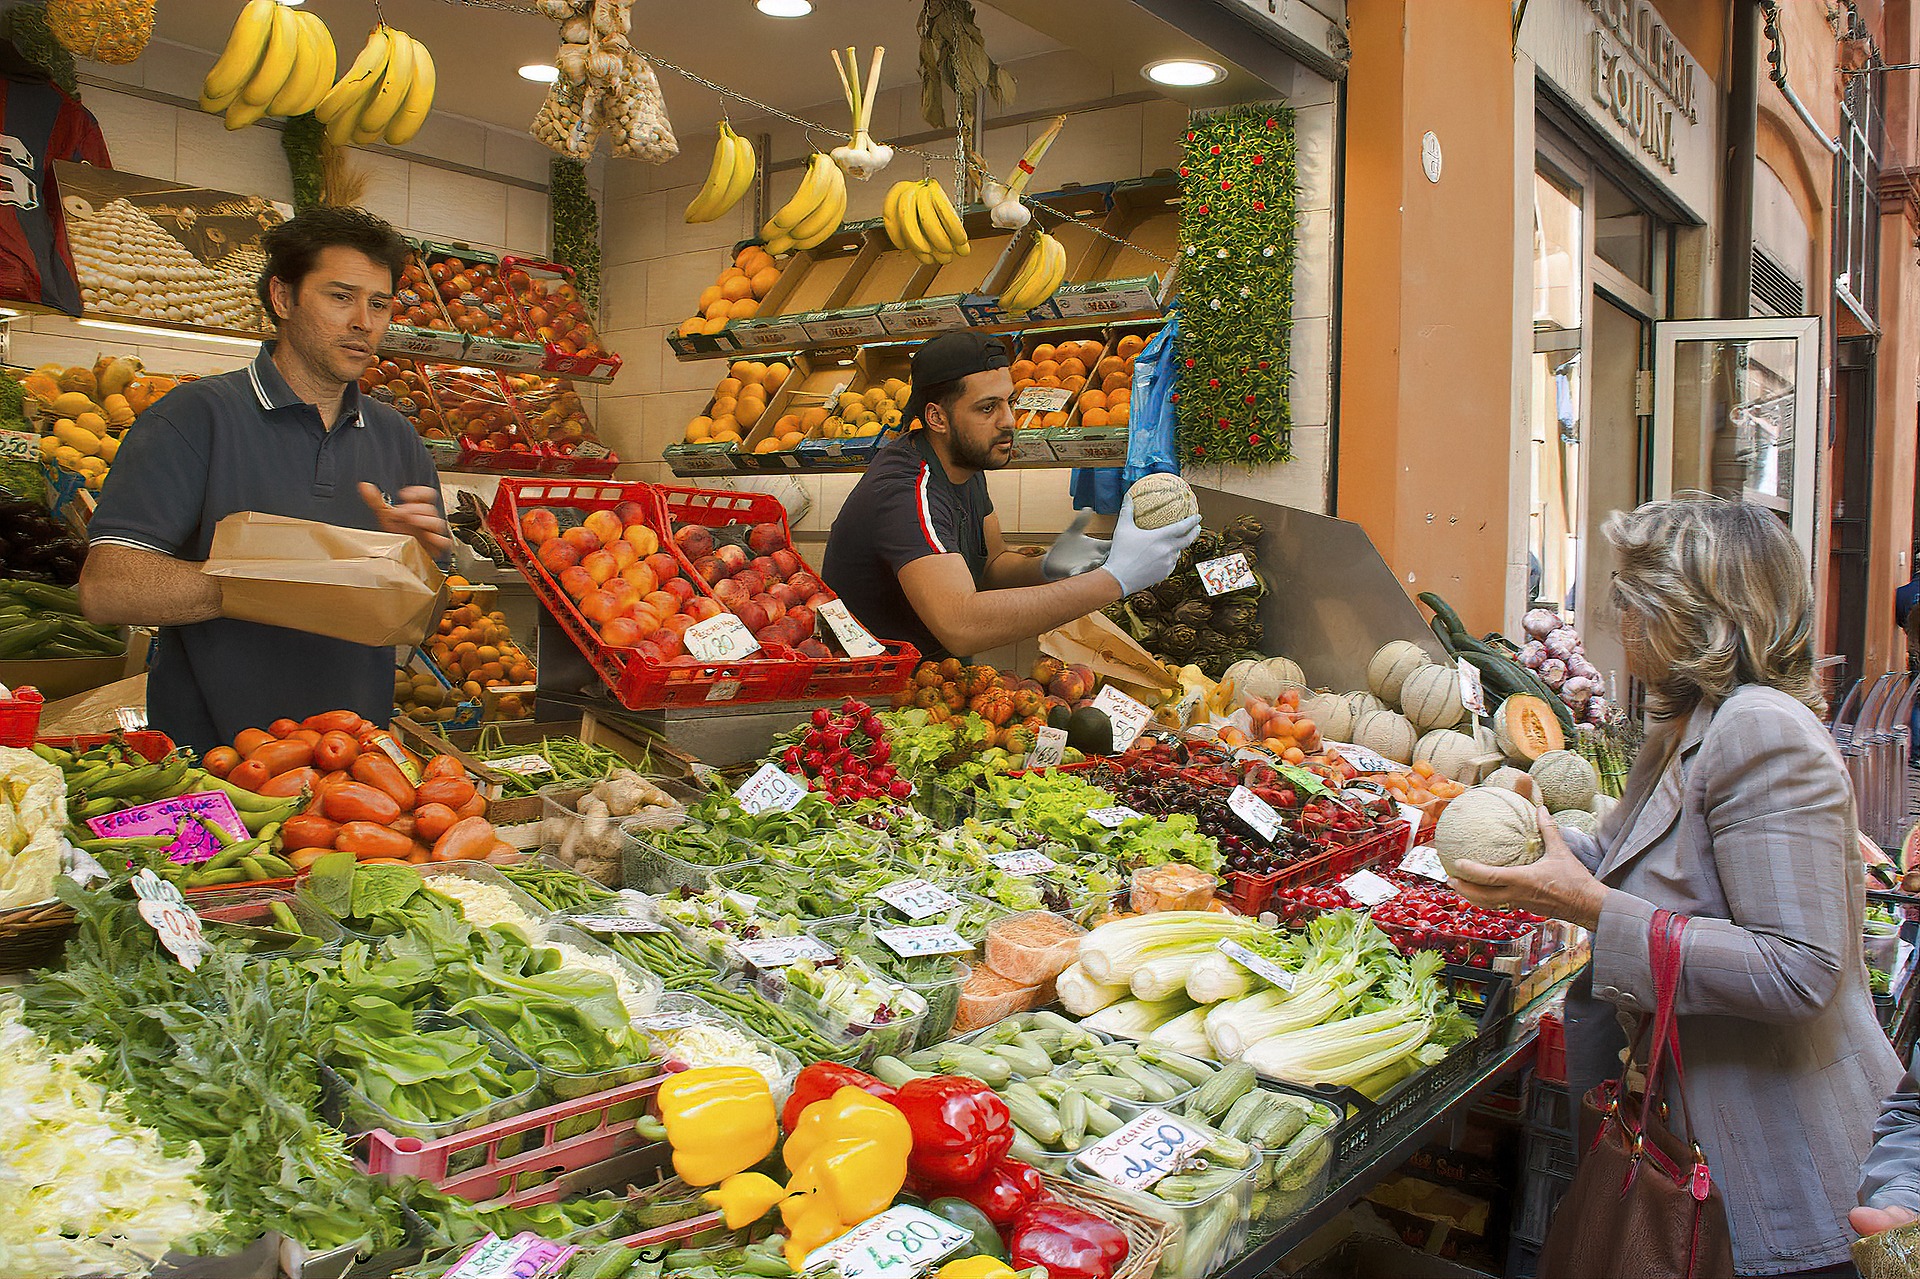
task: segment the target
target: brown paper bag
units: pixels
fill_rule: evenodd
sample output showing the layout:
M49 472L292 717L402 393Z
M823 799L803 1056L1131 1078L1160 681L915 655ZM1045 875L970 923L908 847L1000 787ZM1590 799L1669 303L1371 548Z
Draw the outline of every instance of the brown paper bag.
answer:
M444 606L444 576L414 537L243 511L219 521L203 571L221 581L223 616L290 628L370 646L413 645L421 640Z
M1178 683L1146 649L1101 613L1095 612L1039 636L1040 650L1068 664L1083 664L1104 680L1120 687L1121 691L1149 706L1159 704Z

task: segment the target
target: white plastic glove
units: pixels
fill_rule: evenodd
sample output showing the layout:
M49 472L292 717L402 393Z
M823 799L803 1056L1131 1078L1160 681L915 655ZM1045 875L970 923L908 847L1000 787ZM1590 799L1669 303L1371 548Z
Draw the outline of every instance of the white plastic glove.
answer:
M1084 531L1093 516L1091 512L1081 511L1068 528L1057 537L1043 558L1043 570L1047 580L1054 581L1091 571L1103 565L1112 546L1109 540L1088 536Z
M1197 539L1201 529L1201 517L1197 515L1158 529L1142 530L1134 524L1132 503L1130 497L1124 503L1104 567L1120 585L1123 597L1148 588L1164 580L1174 571L1181 553Z

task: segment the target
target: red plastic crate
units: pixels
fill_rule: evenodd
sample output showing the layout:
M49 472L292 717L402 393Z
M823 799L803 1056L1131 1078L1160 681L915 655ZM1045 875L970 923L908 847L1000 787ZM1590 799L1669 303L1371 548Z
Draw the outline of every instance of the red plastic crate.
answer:
M907 686L920 659L919 651L909 643L880 640L887 653L881 657L863 658L806 659L810 669L794 696L812 700L825 700L847 694L866 696L887 695ZM685 524L713 527L727 525L777 523L790 548L798 559L783 503L767 494L657 486L668 541L675 527ZM690 561L675 544L672 549L686 571L699 581ZM820 573L802 557L801 565L819 579Z
M0 746L22 749L29 748L34 744L45 700L38 690L30 687L23 687L16 696L0 701Z
M1535 1074L1542 1082L1565 1085L1567 1073L1564 1021L1558 1012L1548 1011L1541 1016L1538 1023Z
M557 623L563 628L621 703L632 710L664 706L772 701L791 697L807 674L805 659L779 646L764 651L768 655L731 663L680 665L654 663L634 650L608 646L536 558L519 533L522 507L551 506L587 512L610 509L622 501L637 501L653 514L650 523L661 536L664 550L671 541L660 518L653 485L509 480L501 481L487 524ZM704 583L694 576L695 588L705 593Z
M542 345L547 355L541 371L553 375L610 383L623 366L622 358L607 351L589 316L585 327L589 345L597 350L570 353L539 333L530 311L536 306L532 291L537 288L568 301L579 301L575 273L569 266L539 260L507 256L500 260L500 275L515 303L522 325L531 340Z
M1342 879L1360 870L1398 861L1406 848L1407 822L1395 821L1387 824L1376 834L1361 842L1336 848L1277 871L1257 875L1233 871L1226 876L1226 898L1233 907L1247 915L1256 915L1265 909L1275 894L1281 890Z
M551 1202L559 1198L561 1187L554 1174L575 1171L646 1143L637 1132L632 1117L612 1118L615 1108L651 1097L666 1078L664 1074L508 1118L435 1141L395 1136L382 1128L366 1132L363 1165L368 1173L397 1180L411 1178L426 1181L439 1190L471 1201L522 1207ZM455 1173L449 1170L456 1156L484 1150L483 1162ZM517 1137L533 1142L530 1148L502 1155L500 1145ZM584 1130L561 1138L557 1130L569 1121L583 1120L590 1121ZM541 1183L521 1189L520 1179L530 1174L542 1174Z

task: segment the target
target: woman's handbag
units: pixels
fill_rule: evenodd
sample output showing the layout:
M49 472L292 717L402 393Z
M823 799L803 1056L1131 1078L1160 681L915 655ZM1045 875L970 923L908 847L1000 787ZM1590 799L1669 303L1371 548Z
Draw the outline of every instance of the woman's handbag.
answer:
M1645 1019L1633 1059L1644 1064L1645 1094L1630 1093L1622 1079L1603 1083L1583 1097L1581 1133L1596 1133L1549 1228L1537 1271L1541 1279L1732 1279L1733 1263L1730 1233L1723 1199L1693 1134L1684 1096L1684 1076L1674 1007L1681 974L1685 917L1663 910L1656 912L1649 936L1657 1005L1651 1019ZM1668 1126L1670 1110L1681 1116L1678 1135Z

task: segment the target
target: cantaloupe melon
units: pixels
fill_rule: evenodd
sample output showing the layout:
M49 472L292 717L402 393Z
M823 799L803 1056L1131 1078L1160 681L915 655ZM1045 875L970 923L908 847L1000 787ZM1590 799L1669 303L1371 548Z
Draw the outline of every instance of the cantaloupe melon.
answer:
M1252 664L1250 669L1244 671L1235 686L1238 691L1271 702L1289 689L1305 690L1304 675L1299 665L1284 657L1271 657Z
M1492 728L1475 720L1471 733L1480 753L1502 757L1504 753Z
M1443 728L1424 733L1416 744L1412 763L1428 763L1442 776L1465 783L1477 782L1483 770L1492 767L1498 757L1485 757L1478 749L1472 738L1462 733Z
M1443 864L1451 872L1458 861L1468 860L1494 866L1526 864L1538 860L1544 849L1534 808L1526 799L1502 787L1478 786L1453 799L1440 816L1431 841Z
M1564 749L1566 743L1561 724L1550 707L1538 697L1516 693L1501 702L1493 717L1493 726L1500 749L1509 762L1526 766L1551 751Z
M1381 647L1370 660L1367 675L1369 690L1386 704L1398 705L1403 683L1412 672L1422 666L1431 664L1431 660L1420 646L1409 641L1395 640Z
M1354 691L1340 695L1348 704L1350 719L1355 723L1367 713L1387 709L1384 703L1369 691Z
M1861 1279L1908 1279L1915 1274L1920 1262L1920 1221L1914 1221L1855 1240L1851 1246L1852 1259Z
M1417 737L1412 724L1396 712L1381 710L1369 712L1358 718L1353 727L1354 743L1387 758L1403 764L1412 764Z
M1222 682L1231 684L1236 692L1244 691L1248 675L1259 666L1258 659L1241 659L1231 664L1223 673Z
M1401 685L1399 696L1402 712L1420 733L1426 734L1438 729L1453 729L1468 717L1461 700L1457 673L1453 668L1432 664L1418 667L1406 676Z
M1323 739L1345 742L1350 740L1349 735L1353 726L1353 714L1345 698L1335 693L1316 693L1302 700L1301 713L1314 721Z
M1617 805L1619 801L1614 797L1602 793L1596 795L1589 808L1596 818L1604 820L1607 816Z
M1586 810L1597 795L1598 779L1594 768L1586 759L1571 750L1549 751L1534 762L1529 771L1540 791L1542 802L1553 812L1576 809Z
M1162 528L1199 514L1197 499L1188 484L1177 475L1158 473L1141 477L1129 489L1126 496L1131 503L1133 520L1136 527L1145 530Z
M1555 812L1552 817L1561 826L1591 835L1597 831L1600 819L1588 810L1578 809Z
M1529 774L1523 770L1510 766L1503 766L1491 773L1482 781L1482 785L1499 787L1515 792L1532 802L1537 801L1538 792Z

